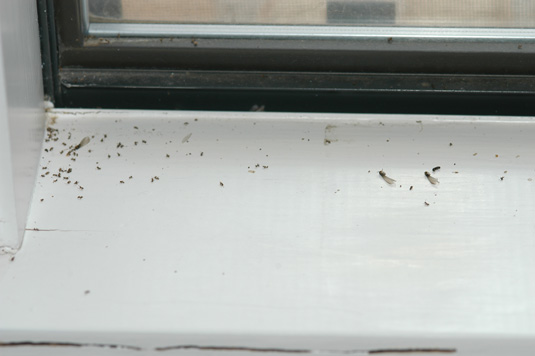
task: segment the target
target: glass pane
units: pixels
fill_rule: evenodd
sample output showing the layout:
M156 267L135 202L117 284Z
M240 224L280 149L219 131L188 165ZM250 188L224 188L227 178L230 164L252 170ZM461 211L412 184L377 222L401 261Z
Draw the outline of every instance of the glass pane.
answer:
M297 25L358 25L456 27L488 27L535 28L535 0L290 0L107 0L87 0L89 5L90 22L161 23L200 24L244 24Z

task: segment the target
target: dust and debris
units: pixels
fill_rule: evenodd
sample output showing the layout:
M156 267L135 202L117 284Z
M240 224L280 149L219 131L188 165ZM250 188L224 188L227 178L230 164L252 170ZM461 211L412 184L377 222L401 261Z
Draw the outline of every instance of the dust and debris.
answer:
M86 145L90 142L90 138L89 136L85 136L80 142L80 143L75 146L67 153L67 156L69 156L75 151Z
M254 104L250 109L250 111L255 112L261 112L265 111L265 105L260 105Z
M85 290L84 293L86 295L90 294L90 290Z
M255 173L255 170L248 170L249 173Z

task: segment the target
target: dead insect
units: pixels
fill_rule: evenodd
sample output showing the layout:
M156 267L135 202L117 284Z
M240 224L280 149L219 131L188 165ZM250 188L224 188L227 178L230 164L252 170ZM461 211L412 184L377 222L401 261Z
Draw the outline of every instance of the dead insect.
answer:
M432 171L435 172L438 170L440 170L441 167L439 166L437 166L433 168Z
M15 256L11 257L10 261L13 262L15 260Z
M117 152L117 156L121 156L119 152Z
M166 154L166 157L169 158L171 156L168 154Z
M379 172L380 176L389 184L393 184L397 181L393 179L388 177L387 175L386 177L386 173L382 170L380 171Z
M151 178L151 183L154 182L154 178Z
M81 199L83 198L83 196L79 196L76 198Z
M72 149L67 153L67 156L70 156L72 152L73 152L88 144L90 142L90 138L87 136L82 139L79 144L78 144Z
M425 201L424 204L427 206L431 205L429 203Z
M134 129L138 129L138 127L136 126L134 126Z
M44 198L41 198L40 201L43 202L44 200Z
M499 178L501 179L499 180L503 181L505 177L503 176Z
M435 185L440 182L437 180L439 179L437 179L433 177L432 177L430 173L426 171L425 174L425 175L428 179L431 184Z
M123 182L121 179L120 184L124 184L124 180Z
M96 166L97 170L101 170L101 167L97 166L97 168Z
M413 186L410 186L410 190L413 190Z
M269 168L269 166L263 166L264 170L265 169Z
M84 187L83 186L79 186L79 187L80 190L84 190Z
M134 176L129 176L129 179L132 179L133 177Z
M224 187L224 184L220 181L219 183L221 187Z
M142 140L142 143L146 144L148 142L146 140Z
M159 180L159 177L158 176L154 176L154 179Z
M200 155L202 157L204 153L205 152L201 152Z

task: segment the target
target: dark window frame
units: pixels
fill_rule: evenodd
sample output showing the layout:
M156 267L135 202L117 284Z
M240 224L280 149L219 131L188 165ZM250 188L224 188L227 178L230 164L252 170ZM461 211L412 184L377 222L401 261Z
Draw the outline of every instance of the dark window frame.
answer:
M365 39L239 38L182 37L132 38L123 36L100 38L84 35L81 0L38 0L43 49L45 89L59 107L84 107L213 110L247 110L254 105L264 105L268 111L354 112L381 113L516 115L533 115L535 111L535 41L529 39L504 43L473 40L426 40L418 41L386 35L381 38Z

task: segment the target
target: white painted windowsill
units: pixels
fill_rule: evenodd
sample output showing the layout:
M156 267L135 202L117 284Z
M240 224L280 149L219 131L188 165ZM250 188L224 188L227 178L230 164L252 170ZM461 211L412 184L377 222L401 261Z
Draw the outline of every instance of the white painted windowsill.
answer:
M531 355L535 346L535 121L531 118L460 117L255 113L57 110L48 115L59 140L45 142L23 246L12 262L9 255L0 256L0 355L51 354L55 355L138 354L242 355L252 353L370 354L425 351L419 355ZM91 142L68 157L67 150L88 135ZM442 168L433 174L441 183L432 186L423 173L437 166ZM390 187L377 173L382 169L397 182Z

